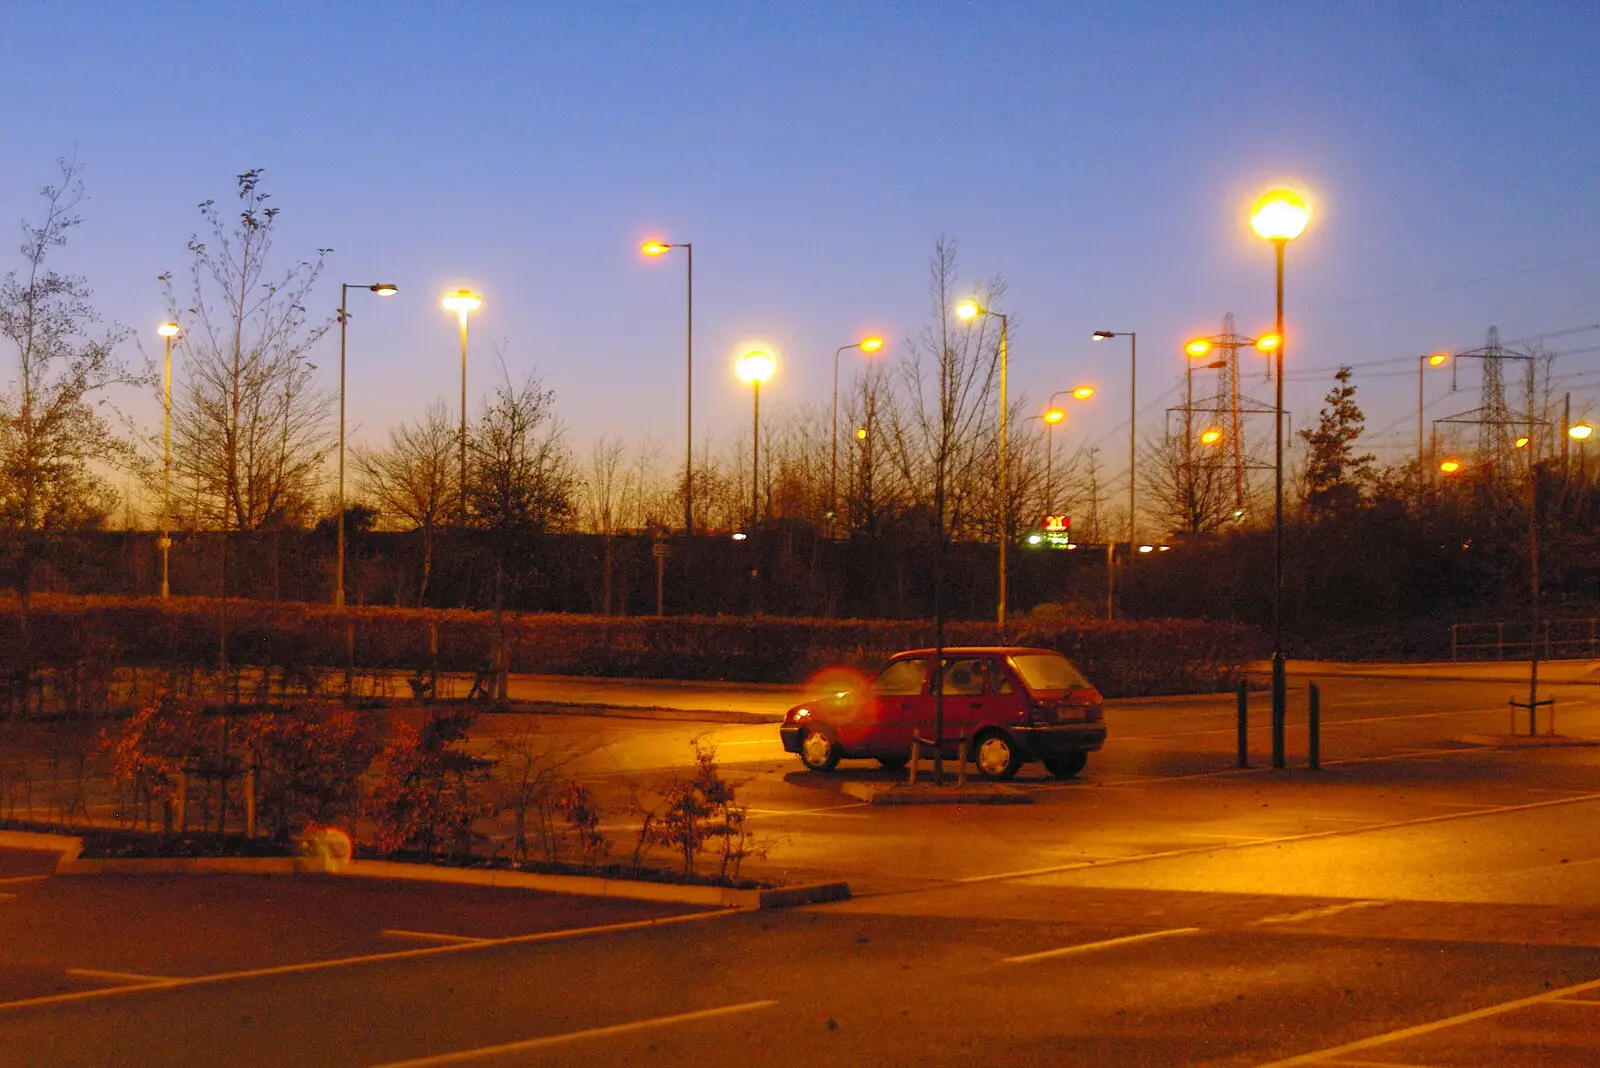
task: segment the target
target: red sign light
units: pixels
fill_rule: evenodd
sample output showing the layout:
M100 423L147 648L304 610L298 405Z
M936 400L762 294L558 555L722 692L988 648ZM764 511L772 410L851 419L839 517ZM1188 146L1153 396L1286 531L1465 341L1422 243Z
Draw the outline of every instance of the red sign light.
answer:
M1070 531L1070 515L1063 514L1043 515L1042 522L1042 530L1047 533L1065 533Z

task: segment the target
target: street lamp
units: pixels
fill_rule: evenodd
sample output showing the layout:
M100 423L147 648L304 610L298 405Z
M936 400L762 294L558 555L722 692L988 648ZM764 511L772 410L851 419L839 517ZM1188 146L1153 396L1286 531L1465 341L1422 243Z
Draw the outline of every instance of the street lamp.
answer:
M1056 406L1055 402L1057 397L1068 395L1077 400L1086 400L1092 398L1096 392L1095 387L1085 385L1069 390L1060 390L1053 393L1049 399L1046 411L1038 417L1046 424L1047 440L1046 512L1054 512L1053 483L1053 430L1055 425L1064 421L1066 417L1065 410Z
M666 243L650 239L641 245L641 253L652 258L661 256L676 248L685 249L687 266L686 355L686 447L684 481L684 529L686 538L692 534L692 491L693 473L692 392L693 316L693 294L692 243Z
M1136 543L1136 487L1135 476L1136 454L1136 423L1137 415L1136 392L1136 332L1128 331L1121 332L1099 330L1092 332L1091 339L1097 342L1125 335L1130 340L1130 454L1128 539L1130 548L1129 555L1130 564L1133 557L1133 549ZM1108 619L1114 611L1114 598L1108 589Z
M872 334L857 342L839 347L835 352L833 366L833 394L832 413L830 490L829 501L829 528L831 533L835 527L838 501L837 496L838 424L838 383L839 357L842 352L851 349L858 349L867 355L880 351L884 344L883 338Z
M1007 598L1007 545L1010 528L1010 512L1007 435L1008 345L1008 315L991 311L974 300L963 300L955 306L955 316L967 322L979 316L992 316L1000 319L1001 327L998 355L999 367L999 441L1000 519L998 562L997 622L1003 630L1006 620Z
M1272 765L1280 769L1285 766L1286 683L1282 625L1283 517L1283 444L1284 431L1283 368L1284 339L1283 306L1285 246L1305 230L1311 213L1300 195L1285 189L1277 189L1267 193L1258 199L1251 211L1250 222L1257 235L1273 243L1276 263L1275 372L1275 496L1274 529L1272 697Z
M163 497L162 534L157 544L161 554L162 564L160 590L160 600L169 600L169 556L171 544L170 475L171 467L170 444L170 424L172 389L172 377L171 358L173 339L181 335L181 327L177 323L168 321L159 325L156 332L165 340L163 420Z
M1450 355L1444 351L1430 354L1419 355L1417 443L1417 456L1419 471L1422 470L1424 447L1424 374L1427 367L1440 367L1448 361Z
M740 357L736 365L737 376L742 380L751 384L753 392L752 497L751 527L753 531L759 522L759 395L761 383L770 379L775 370L775 360L767 351L755 349L747 352Z
M1586 476L1584 443L1593 435L1595 428L1584 420L1568 428L1567 433L1570 439L1578 442L1580 485Z
M352 288L366 289L381 296L392 296L399 290L391 283L358 284L342 283L338 320L340 327L338 495L337 506L337 540L335 585L333 603L335 607L343 607L345 603L345 590L344 585L346 548L345 513L346 397L346 338L348 315L346 307L348 291Z
M461 359L461 379L459 453L460 471L459 504L461 519L465 520L466 512L467 370L468 315L479 310L483 302L481 296L469 289L460 289L446 295L441 302L444 309L458 313L459 323Z

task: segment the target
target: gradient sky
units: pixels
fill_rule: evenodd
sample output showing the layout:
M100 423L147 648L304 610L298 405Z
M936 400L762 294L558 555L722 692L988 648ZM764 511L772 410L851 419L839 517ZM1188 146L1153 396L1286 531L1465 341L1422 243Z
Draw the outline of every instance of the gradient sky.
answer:
M1093 380L1101 394L1073 412L1066 441L1101 445L1126 468L1127 347L1088 339L1094 328L1139 331L1141 434L1157 432L1184 367L1181 342L1235 312L1243 334L1271 328L1272 250L1247 229L1253 196L1286 179L1302 184L1317 211L1309 232L1288 249L1289 403L1297 428L1314 414L1339 362L1359 364L1357 397L1387 460L1414 448L1417 353L1478 347L1493 323L1508 341L1600 324L1599 6L1573 2L1161 3L978 2L856 3L175 3L15 0L0 42L0 82L6 89L0 215L32 216L57 156L77 152L90 199L61 265L88 276L103 315L141 331L146 351L159 355L160 271L183 270L200 200L230 198L235 174L259 166L281 215L282 256L333 247L321 300L331 315L341 282L396 281L397 298L354 297L349 359L352 441L371 441L439 395L456 409L457 337L439 294L469 284L487 298L472 326L472 394L489 384L494 342L504 342L512 374L541 373L581 455L598 436L658 440L668 465L681 462L683 430L683 260L639 257L643 237L695 243L696 440L730 441L746 427L750 394L731 372L742 339L768 338L783 360L762 410L828 404L833 350L872 328L889 337L888 358L928 320L927 258L938 235L956 237L966 279L1003 275L1014 320L1012 387L1041 406L1051 391ZM1578 412L1600 399L1600 328L1546 340ZM1429 417L1474 408L1476 391L1447 396L1448 374L1429 380ZM337 334L329 334L318 362L336 389ZM1271 396L1256 374L1245 388Z

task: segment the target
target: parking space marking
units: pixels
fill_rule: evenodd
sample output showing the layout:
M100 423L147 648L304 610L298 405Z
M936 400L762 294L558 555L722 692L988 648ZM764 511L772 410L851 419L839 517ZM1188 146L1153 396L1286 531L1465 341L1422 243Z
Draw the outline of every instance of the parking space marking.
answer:
M513 1053L536 1050L562 1044L618 1035L773 1007L779 1003L769 999L694 1011L507 1043L387 1063L375 1068L430 1068L434 1066L451 1065Z
M838 816L861 819L870 818L866 813L846 812L845 810L864 808L871 808L870 804L863 802L858 802L850 804L803 809L783 809L749 808L745 810L750 814L755 814L775 816L803 816L807 815Z
M464 936L442 933L425 932L396 929L385 929L379 932L383 937L404 938L443 943L469 943L482 944L490 940L471 936Z
M1196 933L1201 929L1193 927L1180 928L1156 931L1064 947L1011 957L1003 958L1004 963L1021 964L1071 955L1177 935Z
M1455 812L1396 821L1368 823L1361 826L1303 833L1249 842L1223 843L1152 852L1114 860L1062 864L1008 872L962 877L928 887L884 892L870 896L913 893L955 885L1007 881L1065 873L1093 868L1202 855L1207 853L1258 848L1267 844L1285 844L1334 838L1505 814L1543 809L1583 802L1600 801L1600 792L1549 800L1502 806L1465 812Z
M0 885L7 885L46 880L52 877L50 874L37 874L34 875L0 878Z
M146 986L171 984L178 980L169 977L86 968L67 968L64 973L70 977L121 983L137 984Z
M1385 906L1392 903L1387 900L1361 900L1305 910L1299 912L1273 915L1261 918L1253 922L1260 924L1290 923L1332 916L1349 910Z
M1269 836L1260 836L1184 831L1179 833L1184 837L1206 838L1227 841L1252 842L1265 842L1274 840Z
M344 957L170 979L144 985L125 985L64 994L48 995L0 1003L0 1013L22 1009L111 997L149 990L176 988L325 970L367 964L412 959L489 947L551 941L713 919L757 911L756 906L745 908L728 908L605 925L541 932L490 939Z
M1532 1006L1561 1001L1569 995L1600 989L1600 978L1524 998L1517 999L1418 1025L1372 1036L1341 1045L1272 1062L1258 1068L1290 1068L1294 1066L1315 1064L1338 1065L1360 1064L1346 1060L1333 1060L1345 1054L1357 1052ZM1572 1004L1585 1004L1574 1000Z

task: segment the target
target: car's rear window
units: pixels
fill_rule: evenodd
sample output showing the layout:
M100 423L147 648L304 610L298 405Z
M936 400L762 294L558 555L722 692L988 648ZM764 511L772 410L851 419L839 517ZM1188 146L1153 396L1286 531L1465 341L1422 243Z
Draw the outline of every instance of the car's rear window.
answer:
M1089 683L1070 661L1057 654L1015 654L1010 660L1027 686L1031 691L1052 690L1066 690L1089 687Z

